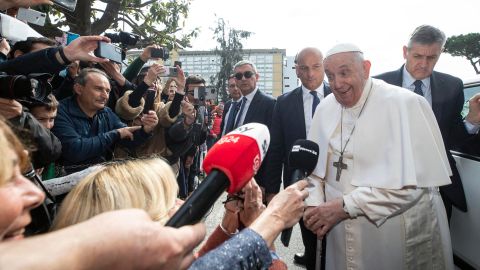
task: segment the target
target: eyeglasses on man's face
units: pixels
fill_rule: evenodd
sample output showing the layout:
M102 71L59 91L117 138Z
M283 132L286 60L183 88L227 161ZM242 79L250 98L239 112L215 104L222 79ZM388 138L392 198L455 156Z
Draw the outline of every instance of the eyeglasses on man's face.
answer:
M244 76L247 79L251 78L254 74L255 76L255 72L251 71L246 71L242 73L240 72L235 73L234 76L237 80L241 80Z

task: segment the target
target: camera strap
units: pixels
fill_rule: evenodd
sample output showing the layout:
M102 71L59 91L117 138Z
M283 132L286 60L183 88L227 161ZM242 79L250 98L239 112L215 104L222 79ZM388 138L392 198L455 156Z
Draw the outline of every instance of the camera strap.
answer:
M54 203L56 203L55 199L52 194L48 191L42 182L41 178L39 177L33 168L33 166L32 165L32 170L25 174L25 178L26 177L33 180L37 185L41 187L41 188L44 192L47 198L48 199L52 201Z

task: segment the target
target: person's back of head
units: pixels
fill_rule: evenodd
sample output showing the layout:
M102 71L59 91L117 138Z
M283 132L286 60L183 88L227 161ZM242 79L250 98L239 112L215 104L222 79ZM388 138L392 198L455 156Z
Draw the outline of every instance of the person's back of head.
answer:
M55 41L48 38L42 37L29 37L25 40L16 42L12 47L9 54L9 58L12 59L28 53L34 52L40 50L56 46L57 44Z
M137 208L145 210L153 220L163 223L167 222L169 211L175 206L178 188L174 174L170 167L166 162L159 158L130 160L112 163L104 166L97 171L89 175L84 179L73 189L70 192L62 204L53 225L53 230L57 230L86 220L101 213L114 210L133 208Z

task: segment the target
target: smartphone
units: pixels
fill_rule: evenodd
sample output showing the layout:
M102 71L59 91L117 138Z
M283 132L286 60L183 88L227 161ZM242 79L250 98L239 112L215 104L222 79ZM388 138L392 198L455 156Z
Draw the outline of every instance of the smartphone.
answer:
M67 32L66 35L67 35L66 40L66 45L70 44L71 42L80 36L80 35L75 33Z
M179 66L181 69L182 67L182 62L180 61L174 61L174 66L173 64L174 67Z
M151 88L147 90L145 97L145 102L143 112L144 114L148 114L149 110L153 110L154 101L156 94L156 90L152 88Z
M164 60L168 59L169 57L169 53L167 49L165 48L153 48L151 51L151 57L154 58L160 58Z
M19 8L16 19L41 26L44 26L46 18L46 14L33 9Z
M166 72L159 74L160 77L177 77L178 73L178 71L176 67L164 67L166 68Z
M217 92L216 88L215 88L211 86L207 86L205 92L205 99L207 99L216 100L217 98Z
M199 87L195 87L194 90L194 98L200 100L200 101L204 101L206 96L206 88L205 86L201 86Z
M99 41L97 47L94 52L94 55L98 57L105 58L115 62L120 63L122 62L122 50L121 48L110 43Z
M52 0L52 2L56 5L68 10L69 11L74 12L76 7L77 1L78 0Z

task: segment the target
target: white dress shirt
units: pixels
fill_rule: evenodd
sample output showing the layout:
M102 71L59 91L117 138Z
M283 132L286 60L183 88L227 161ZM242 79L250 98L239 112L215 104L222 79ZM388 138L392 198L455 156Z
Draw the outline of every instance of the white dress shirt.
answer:
M310 94L310 90L306 88L306 87L302 85L302 89L303 103L305 120L306 134L308 134L310 129L311 123L313 118L312 113L313 96ZM324 98L324 85L323 83L315 90L320 101L321 102Z
M240 118L237 127L242 126L244 122L245 117L248 111L250 105L254 97L258 90L258 87L256 87L251 93L245 96L244 96L246 99L246 103L244 107L241 116L240 113L241 108L240 110L239 108L239 113L237 116L236 122L237 121L239 116ZM241 98L243 99L243 97Z

